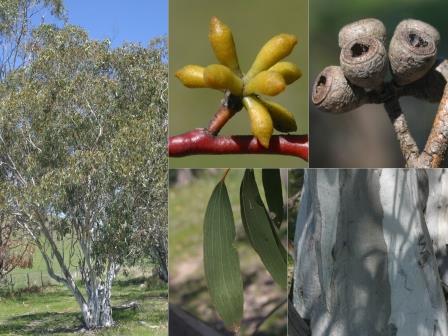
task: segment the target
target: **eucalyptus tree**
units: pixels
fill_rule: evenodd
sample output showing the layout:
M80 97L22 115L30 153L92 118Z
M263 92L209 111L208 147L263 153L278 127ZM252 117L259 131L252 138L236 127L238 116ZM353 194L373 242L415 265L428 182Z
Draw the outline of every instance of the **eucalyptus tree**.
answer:
M85 325L89 328L112 325L111 290L113 280L122 265L145 254L158 263L167 262L157 256L166 252L166 207L167 159L165 154L167 125L167 73L165 40L154 40L148 47L130 44L112 50L109 41L94 41L80 28L68 25L62 28L44 24L34 31L26 47L29 54L29 62L9 73L0 85L0 172L6 186L4 193L10 210L18 224L26 231L42 254L50 276L67 287L73 294L80 307ZM79 274L80 283L74 273Z
M39 22L45 21L45 15L49 15L56 19L65 20L65 12L62 0L2 0L0 3L0 79L4 79L9 72L24 65L29 59L31 53L27 50L26 45L30 40L33 27Z
M440 274L446 279L446 227L448 206L446 192L448 177L445 171L392 169L364 170L322 170L309 170L305 175L304 189L296 225L295 238L294 306L302 318L310 321L311 335L448 335L447 309Z

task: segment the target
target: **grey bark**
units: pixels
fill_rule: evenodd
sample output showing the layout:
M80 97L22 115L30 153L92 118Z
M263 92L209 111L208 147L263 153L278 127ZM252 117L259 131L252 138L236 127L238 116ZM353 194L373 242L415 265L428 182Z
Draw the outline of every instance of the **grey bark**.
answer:
M429 185L428 198L426 205L425 217L428 227L429 233L433 242L434 249L437 259L440 275L444 285L448 286L448 201L448 169L429 169L427 172Z
M306 173L304 189L296 227L296 265L294 273L294 305L300 315L311 322L312 335L448 335L446 306L437 269L437 265L424 215L428 194L428 180L425 171L384 169L380 170L310 170Z

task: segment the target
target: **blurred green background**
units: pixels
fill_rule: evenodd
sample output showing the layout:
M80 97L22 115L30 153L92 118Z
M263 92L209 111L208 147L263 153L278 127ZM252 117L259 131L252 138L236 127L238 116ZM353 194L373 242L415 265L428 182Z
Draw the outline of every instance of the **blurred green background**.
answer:
M291 85L285 91L272 99L282 104L295 114L298 125L298 134L308 134L308 0L280 0L274 1L252 0L240 1L236 0L220 1L192 0L170 0L169 15L169 135L175 135L195 128L206 127L209 121L216 111L222 98L222 92L209 89L190 89L183 86L175 76L175 71L188 64L207 65L217 63L208 40L209 21L212 16L216 16L232 29L242 70L247 71L259 50L270 38L279 33L292 33L298 37L299 43L287 59L297 64L303 72L303 77ZM308 164L300 159L292 157L264 155L224 155L222 156L193 156L182 158L170 158L170 168L189 167L304 167ZM250 134L250 126L247 112L243 109L221 131L222 135Z
M187 311L225 335L232 335L224 326L213 306L207 289L203 267L203 221L207 205L212 191L223 175L225 170L221 169L170 169L169 201L169 305L176 305ZM258 256L250 244L244 231L240 213L240 200L239 191L244 169L231 169L225 180L234 216L236 231L236 240L235 245L239 255L244 287L244 314L241 326L241 335L286 335L286 291L282 289L275 283ZM266 204L261 176L261 170L255 170L255 176L264 204ZM283 199L286 200L287 170L282 170L283 194ZM285 218L280 230L281 237L284 243L287 237L287 224ZM285 302L273 315L266 319L273 307ZM262 323L259 329L255 334L256 325Z
M367 105L343 115L332 115L319 112L310 102L310 167L398 167L404 164L391 124L382 105ZM328 0L312 0L310 6L310 89L315 78L325 66L339 64L338 30L344 25L362 18L373 17L380 19L386 25L388 36L387 47L397 24L404 19L410 18L419 19L429 23L437 28L441 35L439 57L446 57L448 49L448 22L446 15L448 8L448 0L341 0L336 2ZM423 148L430 130L438 104L428 104L412 98L402 98L400 101L412 133L420 149Z

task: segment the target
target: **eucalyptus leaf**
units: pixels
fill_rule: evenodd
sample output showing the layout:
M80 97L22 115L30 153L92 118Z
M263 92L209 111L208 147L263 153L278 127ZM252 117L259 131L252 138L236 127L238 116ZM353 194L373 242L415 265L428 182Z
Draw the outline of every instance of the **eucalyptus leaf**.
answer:
M286 290L287 271L286 252L277 234L276 228L272 222L260 196L258 188L255 179L253 169L246 170L241 184L240 195L242 221L247 235L252 245L276 283Z
M273 222L279 228L283 220L283 205L282 186L280 174L280 169L262 169L262 179L264 190L265 195L268 207L270 212L274 214Z
M235 328L239 325L243 315L243 286L239 263L239 257L234 245L236 232L232 210L226 186L222 179L216 186L210 198L207 208L204 221L204 262L205 274L207 283L213 304L226 325Z

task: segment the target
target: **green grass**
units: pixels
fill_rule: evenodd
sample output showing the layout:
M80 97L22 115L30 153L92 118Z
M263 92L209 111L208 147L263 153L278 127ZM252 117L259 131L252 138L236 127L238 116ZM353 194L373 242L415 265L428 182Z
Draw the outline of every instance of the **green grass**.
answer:
M32 268L26 269L16 268L11 274L8 278L8 283L10 280L10 276L12 277L14 284L14 288L15 290L27 287L28 286L27 273L29 276L31 286L36 286L41 287L43 279L44 285L51 284L58 284L54 280L49 277L44 259L41 254L38 248L35 248L34 253L32 259ZM70 253L70 245L67 240L64 242L58 240L56 243L59 249L65 257L66 261ZM71 264L70 269L74 274L75 278L77 278L76 267L72 266L77 264L76 252ZM54 258L54 269L56 273L60 274L60 268L58 264Z
M45 288L42 292L32 293L23 292L12 297L0 298L0 335L78 335L82 327L81 315L77 303L69 291L63 287L58 285ZM168 334L167 290L166 286L155 286L155 288L146 289L143 278L129 279L130 280L118 279L112 289L112 302L114 307L134 301L140 305L136 310L129 309L125 310L113 310L113 316L116 323L115 327L84 333L88 335L150 335L159 336Z

